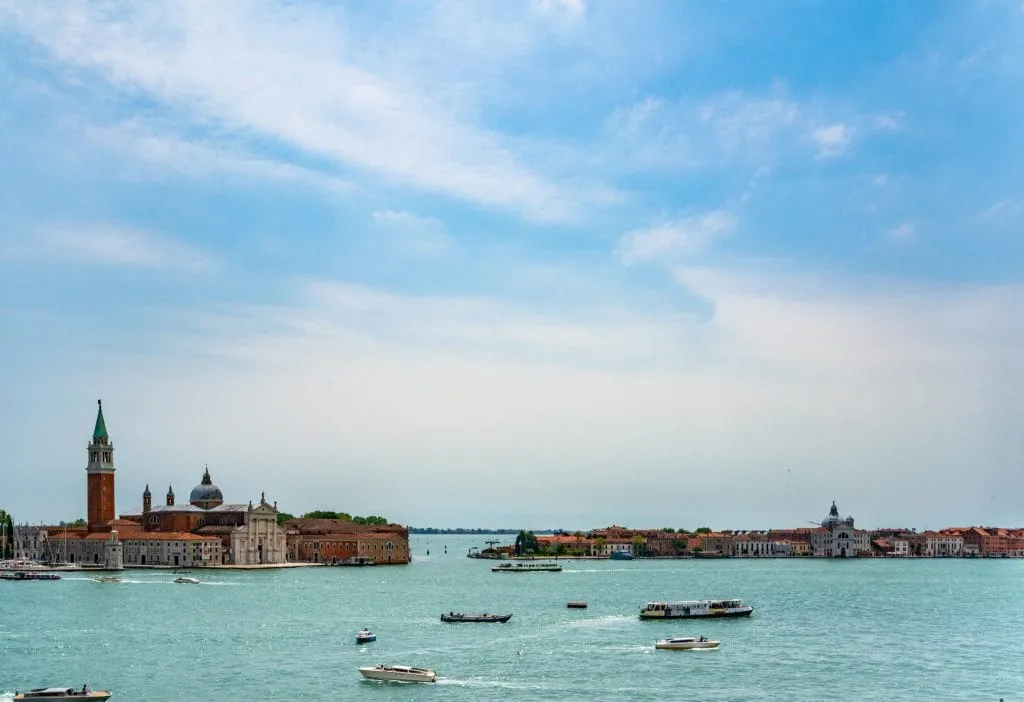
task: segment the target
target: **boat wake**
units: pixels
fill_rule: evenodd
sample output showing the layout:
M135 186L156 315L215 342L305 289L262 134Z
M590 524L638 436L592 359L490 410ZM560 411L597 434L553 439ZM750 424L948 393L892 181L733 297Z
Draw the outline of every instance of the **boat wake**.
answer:
M536 683L529 683L514 681L474 679L462 680L439 677L436 682L437 685L447 685L470 688L491 688L517 690L540 690L551 689L550 686Z
M14 692L4 692L0 694L0 702L8 702L13 701L14 697Z
M597 628L615 626L627 622L632 622L636 618L629 615L608 615L603 617L566 621L562 625L568 628Z

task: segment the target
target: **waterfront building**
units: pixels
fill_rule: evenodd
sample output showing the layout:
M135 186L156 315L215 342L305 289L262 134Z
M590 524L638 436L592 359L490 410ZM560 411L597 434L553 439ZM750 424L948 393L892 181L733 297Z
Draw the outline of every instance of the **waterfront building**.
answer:
M361 525L346 520L330 519L296 518L284 523L287 533L287 551L288 561L334 564L356 558L371 560L377 564L407 564L411 561L407 528L397 524L378 526Z
M958 557L962 555L964 542L963 536L959 534L927 531L922 534L924 541L924 546L923 555L930 557Z
M189 505L176 505L173 490L169 486L165 506L154 507L148 484L142 496L142 509L115 518L115 454L103 413L102 403L98 401L98 409L92 438L87 447L86 522L85 526L18 526L15 535L16 557L34 561L88 565L120 570L126 560L132 566L157 566L235 564L243 565L284 563L286 547L285 530L276 524L277 509L262 496L259 504L225 504L220 490L212 483L208 469L190 495Z
M827 516L822 520L820 529L815 529L810 532L810 543L812 555L819 557L833 557L842 558L863 555L870 555L871 550L869 533L863 530L859 530L854 527L854 520L852 516L841 517L834 500Z
M276 503L268 505L264 492L258 505L225 503L222 492L212 481L209 468L205 467L199 484L191 490L188 504L176 504L173 487L169 485L164 505L153 505L148 484L143 492L141 509L122 515L123 519L134 521L147 533L191 534L201 537L220 539L221 546L218 552L221 564L242 565L277 564L286 562L286 530L278 524Z

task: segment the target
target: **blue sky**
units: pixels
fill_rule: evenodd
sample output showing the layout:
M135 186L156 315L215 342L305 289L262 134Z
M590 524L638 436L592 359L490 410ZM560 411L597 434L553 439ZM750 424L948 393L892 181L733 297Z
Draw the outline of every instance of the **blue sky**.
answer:
M765 527L799 526L837 501L866 525L1021 524L1024 304L1024 98L1024 6L1013 2L707 3L537 0L530 2L230 3L0 3L0 350L7 419L0 428L7 470L0 502L22 520L58 520L83 512L85 446L100 396L117 451L119 510L137 507L143 485L185 493L207 465L229 500L245 501L264 491L291 512L332 507L422 525Z

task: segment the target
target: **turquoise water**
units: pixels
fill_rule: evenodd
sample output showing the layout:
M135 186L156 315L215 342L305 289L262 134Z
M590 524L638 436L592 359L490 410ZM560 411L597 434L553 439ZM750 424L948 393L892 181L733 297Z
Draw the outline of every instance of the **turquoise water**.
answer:
M413 537L414 565L404 567L294 569L252 572L194 571L202 585L176 585L170 572L124 571L124 584L101 584L74 573L57 583L0 583L0 692L50 683L113 689L114 701L227 700L677 700L1024 700L1024 560L752 560L565 562L563 573L495 574L488 570L494 562L464 558L469 545L482 546L484 537ZM640 603L648 599L705 597L740 597L756 608L750 620L646 622L635 617ZM363 682L356 667L382 662L434 667L440 678L436 686ZM724 642L717 651L656 651L652 646L659 637L704 634ZM515 612L509 624L442 624L438 615L449 610ZM378 634L378 642L356 647L352 636L365 625ZM588 610L567 610L566 601L586 599Z

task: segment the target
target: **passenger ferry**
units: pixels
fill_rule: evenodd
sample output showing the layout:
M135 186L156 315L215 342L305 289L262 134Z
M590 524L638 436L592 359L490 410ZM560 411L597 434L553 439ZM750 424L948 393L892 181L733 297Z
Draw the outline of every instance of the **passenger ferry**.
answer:
M702 600L667 602L649 602L642 606L639 615L640 619L680 619L703 618L730 618L750 616L753 610L750 606L743 605L741 599L730 599L728 600Z
M561 564L553 563L515 562L516 563L503 563L495 567L490 568L492 572L562 572Z

